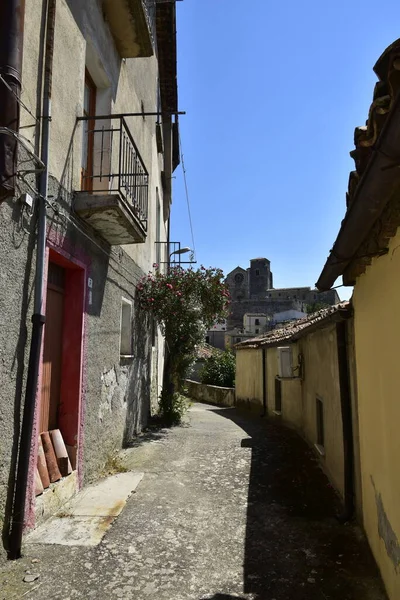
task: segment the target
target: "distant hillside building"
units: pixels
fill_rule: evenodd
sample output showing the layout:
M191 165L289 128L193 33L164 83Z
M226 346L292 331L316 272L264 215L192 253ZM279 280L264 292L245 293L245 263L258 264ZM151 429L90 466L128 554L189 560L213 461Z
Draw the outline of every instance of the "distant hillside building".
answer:
M275 314L289 311L304 312L306 304L321 303L332 305L337 304L340 300L336 290L330 290L321 293L309 287L273 288L273 277L270 261L266 258L255 258L250 260L250 266L246 269L238 266L227 275L226 280L232 299L230 316L227 323L227 329L243 328L243 319L246 314L261 315L271 318Z

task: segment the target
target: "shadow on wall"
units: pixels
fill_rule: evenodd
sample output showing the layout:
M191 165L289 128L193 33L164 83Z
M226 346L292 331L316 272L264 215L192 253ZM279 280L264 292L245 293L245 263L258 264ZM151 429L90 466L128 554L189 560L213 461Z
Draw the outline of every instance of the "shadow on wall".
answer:
M151 380L151 340L149 322L149 317L137 308L137 303L135 303L134 324L133 328L134 336L134 341L133 346L135 354L132 363L130 375L130 383L126 393L127 409L124 436L124 447L131 445L135 437L146 425L150 416L151 406L150 400Z
M242 439L242 448L251 448L251 466L249 483L244 562L244 594L255 600L321 600L326 597L332 600L386 599L378 571L366 541L361 537L359 529L352 524L340 525L335 516L342 509L338 497L320 468L312 451L296 433L273 420L261 420L246 416L234 409L215 409L216 413L231 420L245 431L249 437ZM213 595L214 600L232 599L236 597L222 594Z

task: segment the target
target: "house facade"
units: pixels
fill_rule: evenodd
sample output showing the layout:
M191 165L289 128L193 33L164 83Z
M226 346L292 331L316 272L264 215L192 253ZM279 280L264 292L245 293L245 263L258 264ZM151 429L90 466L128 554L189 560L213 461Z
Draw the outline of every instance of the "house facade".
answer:
M9 56L0 56L0 119L0 250L2 263L0 301L1 336L0 411L0 515L4 521L3 540L18 520L28 529L57 508L46 499L57 496L61 504L85 484L96 479L113 453L144 427L151 412L156 409L163 377L163 339L151 321L138 314L135 298L136 283L157 265L167 264L172 173L178 162L175 4L137 0L121 1L33 0L11 0L0 7L1 36L12 35ZM68 471L42 492L36 470L43 443L58 430L68 454ZM22 485L27 498L15 498ZM13 72L5 68L14 59Z
M284 424L297 430L304 439L313 447L322 467L343 499L343 514L350 515L355 507L358 513L361 509L361 500L358 463L354 470L354 452L349 453L349 447L358 453L354 364L353 323L352 312L349 303L341 303L308 316L283 327L236 345L236 404L253 412L281 420ZM349 469L356 476L349 478Z
M400 417L398 361L398 340L400 331L399 304L400 189L399 160L400 109L400 41L398 40L385 50L373 68L379 80L376 84L366 126L355 129L355 149L350 153L355 161L355 170L350 173L345 215L335 242L317 283L319 290L329 290L342 275L344 285L353 285L354 327L357 398L362 495L362 521L372 550L380 569L390 598L394 600L400 597L400 506L398 500L400 492L400 473L398 465L400 445L397 427Z

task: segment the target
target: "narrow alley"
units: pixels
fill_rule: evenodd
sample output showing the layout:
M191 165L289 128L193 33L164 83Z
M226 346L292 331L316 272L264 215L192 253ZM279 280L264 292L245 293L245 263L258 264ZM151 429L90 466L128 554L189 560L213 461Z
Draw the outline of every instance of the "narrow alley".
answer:
M340 510L340 503L309 449L295 433L273 422L248 416L231 409L223 409L197 403L190 409L184 426L145 434L137 445L124 451L123 463L130 470L144 473L143 479L118 518L98 546L92 548L72 546L26 544L23 559L4 564L0 573L0 600L44 598L70 600L78 598L141 600L226 600L236 598L251 600L381 600L386 598L375 564L360 529L353 525L341 525L335 517ZM39 577L30 583L23 582L26 572Z

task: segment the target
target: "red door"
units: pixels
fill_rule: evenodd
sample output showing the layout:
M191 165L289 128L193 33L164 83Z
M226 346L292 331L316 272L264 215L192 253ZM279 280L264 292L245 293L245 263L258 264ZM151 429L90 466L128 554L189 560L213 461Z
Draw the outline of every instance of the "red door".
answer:
M44 339L42 383L41 391L40 432L58 428L58 415L60 399L62 364L62 352L64 305L64 294L65 270L55 263L49 262L46 308L46 321Z

